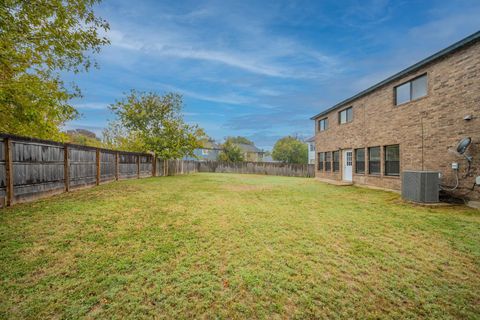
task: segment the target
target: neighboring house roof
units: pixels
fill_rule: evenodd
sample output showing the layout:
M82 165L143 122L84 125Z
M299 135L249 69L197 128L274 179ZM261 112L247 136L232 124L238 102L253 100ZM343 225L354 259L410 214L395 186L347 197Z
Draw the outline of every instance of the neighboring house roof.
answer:
M217 143L213 140L203 141L203 147L200 149L221 149L221 145Z
M458 49L463 47L468 44L471 44L479 40L480 40L480 31L477 32L463 39L440 51L403 70L386 79L351 97L321 112L310 118L312 120L325 115L332 111L345 105L379 88L408 74L417 70L422 67L455 51Z
M237 143L234 145L236 145L242 150L240 151L246 152L257 153L261 153L264 151L260 149L253 145L245 144L241 143Z
M307 142L315 142L315 136L313 136L305 140Z

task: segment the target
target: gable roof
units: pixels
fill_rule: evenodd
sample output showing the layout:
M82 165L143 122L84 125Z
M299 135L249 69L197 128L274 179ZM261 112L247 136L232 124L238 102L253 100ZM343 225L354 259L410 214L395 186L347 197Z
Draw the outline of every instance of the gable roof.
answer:
M370 87L365 90L360 92L353 96L340 102L333 106L321 112L310 118L312 120L327 114L332 111L345 105L359 98L368 94L377 89L410 73L419 69L424 66L453 52L460 48L464 47L468 44L472 44L480 39L480 31L478 31L473 34L428 57L409 67L376 84Z
M236 145L242 150L240 151L246 152L259 153L263 152L262 150L253 145L245 144L241 143L237 143L234 145Z

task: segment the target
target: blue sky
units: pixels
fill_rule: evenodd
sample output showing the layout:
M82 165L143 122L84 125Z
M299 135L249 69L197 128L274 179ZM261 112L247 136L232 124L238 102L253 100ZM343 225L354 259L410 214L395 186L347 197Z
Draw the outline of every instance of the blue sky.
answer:
M113 116L106 107L131 89L162 93L173 91L183 94L185 105L185 119L190 123L198 123L209 135L218 140L230 135L243 135L253 140L259 147L270 149L278 138L286 135L297 134L305 137L313 135L314 125L309 118L313 115L462 38L480 29L480 1L401 1L376 0L348 1L136 1L105 1L96 7L97 14L109 22L111 29L107 34L112 43L95 57L101 68L85 73L64 76L67 81L74 81L82 88L83 98L72 102L82 114L81 118L67 124L66 128L87 128L99 134Z

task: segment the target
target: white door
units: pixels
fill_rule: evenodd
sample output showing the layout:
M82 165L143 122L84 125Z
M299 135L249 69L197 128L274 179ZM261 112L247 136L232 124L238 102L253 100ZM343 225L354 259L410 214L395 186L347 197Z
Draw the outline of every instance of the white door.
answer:
M352 181L352 171L353 155L353 151L351 150L344 150L343 153L343 180L348 181Z

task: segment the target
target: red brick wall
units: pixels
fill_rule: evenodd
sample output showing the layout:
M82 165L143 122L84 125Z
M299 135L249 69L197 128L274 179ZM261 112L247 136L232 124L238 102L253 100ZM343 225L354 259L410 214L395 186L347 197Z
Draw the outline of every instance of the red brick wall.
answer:
M480 175L480 41L450 54L440 60L435 61L415 72L405 76L329 113L329 129L318 133L317 120L324 118L320 117L315 121L316 137L316 152L332 151L342 149L351 149L400 144L400 170L432 170L442 172L442 183L450 185L454 183L454 172L451 168L451 162L460 163L460 188L456 191L457 195L464 196L470 199L480 199L480 187L476 187L474 191L469 190L473 185L475 176ZM394 102L394 87L425 73L428 77L428 96L397 106ZM401 177L384 177L383 148L382 149L382 174L378 176L366 174L356 174L354 165L353 183L364 184L397 190L401 189ZM448 150L454 149L459 140L466 136L470 136L473 142L468 151L474 158L470 177L462 178L466 171L467 161ZM338 124L338 111L353 105L353 121L346 124ZM342 180L342 173L322 172L316 170L316 177ZM473 119L469 121L462 120L467 115L472 115ZM366 152L366 168L368 168L368 157Z

